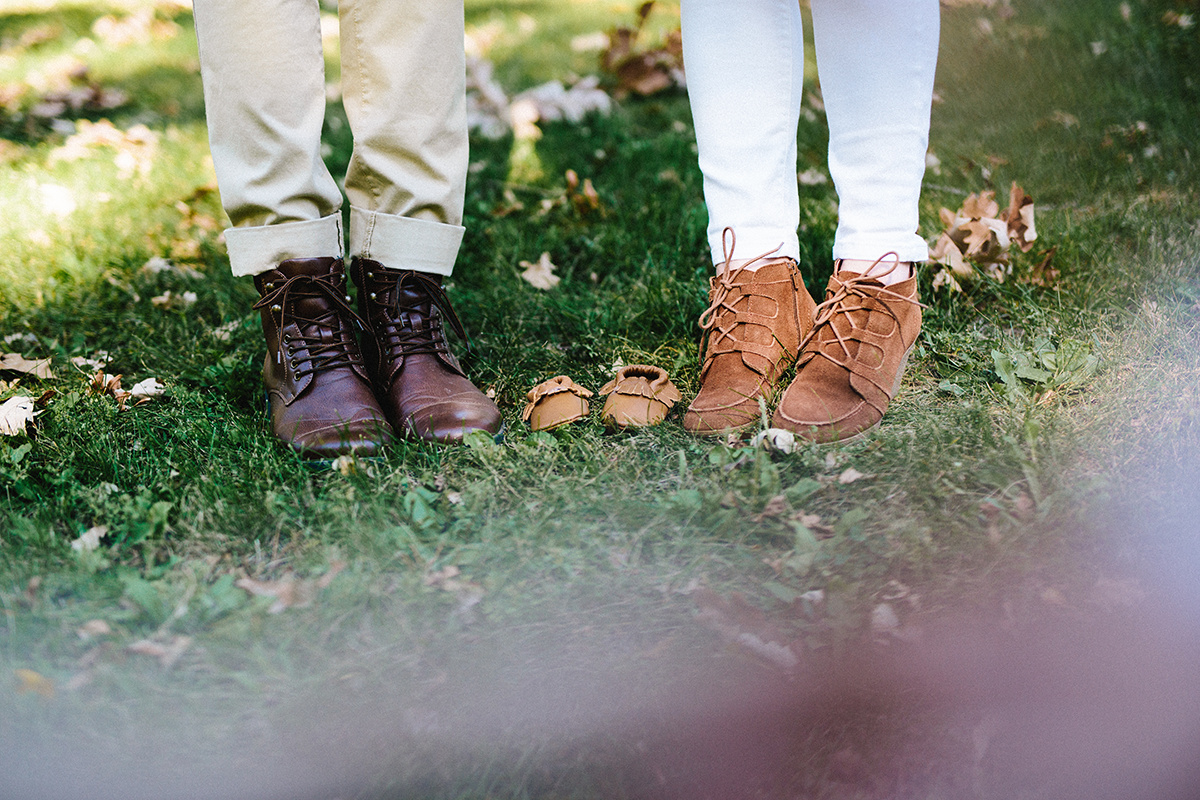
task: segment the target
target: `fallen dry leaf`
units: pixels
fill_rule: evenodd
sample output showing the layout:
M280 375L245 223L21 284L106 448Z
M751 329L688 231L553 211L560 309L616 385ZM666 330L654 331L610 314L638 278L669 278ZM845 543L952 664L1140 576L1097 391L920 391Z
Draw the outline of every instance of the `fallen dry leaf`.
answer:
M781 494L773 497L768 501L761 512L753 517L754 521L760 522L768 518L779 518L785 515L789 509L787 497Z
M618 97L632 93L650 95L675 86L683 86L685 82L682 53L682 38L678 30L670 32L660 47L638 48L638 41L654 3L646 2L639 7L635 27L617 27L610 31L608 45L601 54L601 67L616 76L618 84L617 93Z
M842 472L839 476L838 483L844 485L852 483L862 479L871 477L873 476L866 475L851 467Z
M314 592L309 588L289 574L282 579L270 581L262 581L250 578L241 578L234 585L255 596L274 598L275 602L267 609L270 614L277 614L289 608L308 606L312 601Z
M162 294L151 298L151 303L155 306L162 309L181 308L185 308L192 305L197 301L198 297L196 293L192 291L186 291L176 294L169 290Z
M784 454L791 454L798 448L795 436L791 431L777 428L768 428L755 435L751 441L751 447L762 447L767 450Z
M1045 287L1051 287L1056 286L1061 276L1058 270L1051 266L1057 247L1053 245L1044 255L1040 262L1030 271L1027 281L1032 284Z
M53 379L53 374L50 368L51 359L45 359L29 360L16 353L5 353L0 356L0 370L7 370L35 376L40 379Z
M75 356L71 358L72 365L79 369L89 373L94 373L94 371L101 370L108 364L109 357L106 352L100 351L95 354L99 358L90 358L82 356Z
M72 541L71 548L77 552L88 552L98 548L101 540L108 533L108 526L94 526Z
M557 266L552 263L548 252L543 252L537 262L521 261L519 265L523 268L522 278L536 288L544 290L549 290L557 286L561 279L553 273Z
M120 410L125 410L126 402L131 396L130 392L121 388L121 374L111 375L102 371L97 371L93 376L89 385L89 393L103 395L110 395L116 399Z
M107 147L115 150L114 164L118 167L118 180L127 180L135 174L146 175L153 165L158 148L159 135L142 123L135 125L127 131L121 131L106 119L93 123L86 120L77 120L77 132L69 137L63 145L50 153L50 163L75 161L89 156L96 148ZM126 101L122 96L121 103Z
M1009 237L1023 252L1027 252L1032 248L1037 236L1034 219L1034 206L1033 199L1026 194L1014 181L1010 193L1010 203L1008 208L1000 217L1007 225L1007 232Z
M346 562L336 561L331 563L326 573L316 579L299 579L291 572L276 580L259 580L246 577L234 582L236 586L255 596L274 598L275 602L268 608L268 613L277 614L289 608L307 607L312 603L319 591L329 586L338 573L345 568Z
M34 398L23 396L13 396L0 405L0 435L16 436L25 433L29 425L33 423L36 415Z
M822 185L829 182L829 178L822 169L813 167L803 172L799 173L797 177L800 185L811 186Z
M132 397L140 400L158 396L164 393L166 387L154 378L148 378L132 386L129 391Z
M53 698L55 691L54 681L33 670L27 669L15 669L14 674L18 683L16 689L19 694L35 693L47 699Z
M799 664L800 643L787 641L768 620L765 614L736 593L727 599L702 586L692 593L699 610L697 619L716 631L722 638L785 671L794 671Z
M112 630L108 623L101 619L93 619L83 624L76 632L80 639L86 640L112 634Z
M983 273L1002 283L1010 273L1008 250L1014 242L1022 252L1028 252L1037 236L1034 220L1034 204L1017 183L1012 183L1008 207L1002 211L991 190L969 195L957 213L943 207L938 214L946 228L930 249L929 260L950 268L941 270L935 277L934 286L947 286L955 290L962 290L957 278L974 277L976 273L967 260L977 264Z
M184 635L177 635L164 642L147 639L140 640L129 645L126 649L131 653L153 657L158 659L162 667L170 668L192 644L192 638Z
M565 174L567 190L567 197L576 211L581 216L587 216L592 213L603 210L598 193L594 187L590 178L584 179L581 185L579 175L572 169L568 169Z

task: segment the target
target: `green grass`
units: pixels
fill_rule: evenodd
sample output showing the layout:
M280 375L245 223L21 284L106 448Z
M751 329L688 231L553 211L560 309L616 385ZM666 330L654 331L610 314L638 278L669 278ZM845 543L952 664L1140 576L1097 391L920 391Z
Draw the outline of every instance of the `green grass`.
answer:
M163 4L156 13L176 34L120 47L80 45L99 18L125 7L98 2L35 8L0 2L0 86L14 98L0 114L0 335L22 335L2 348L53 361L50 381L5 373L0 397L54 390L32 435L0 438L0 794L16 764L73 763L65 772L29 766L22 779L183 794L188 781L219 774L220 796L635 797L682 791L690 777L668 751L695 709L677 700L697 686L730 690L773 674L697 619L702 586L760 609L782 638L804 645L806 664L840 667L870 641L870 610L888 600L912 629L967 615L984 632L1096 618L1098 580L1134 579L1153 597L1188 586L1179 558L1193 549L1189 467L1200 452L1200 257L1196 151L1198 30L1163 20L1185 3L1133 2L1126 21L1115 2L1017 3L1012 18L979 6L945 9L932 143L942 168L926 177L921 235L935 237L939 206L957 208L965 193L1019 183L1038 201L1039 242L1003 284L981 276L954 294L924 282L925 325L902 390L881 427L862 442L777 455L685 435L675 414L659 428L611 436L595 418L552 434L531 434L519 417L529 387L560 372L598 390L617 359L665 366L688 400L697 387L697 318L706 304L705 214L686 98L680 92L622 103L610 117L546 126L536 148L545 174L535 185L507 186L512 140L473 141L464 244L449 292L473 339L465 363L478 385L493 389L509 425L505 443L449 448L398 442L378 460L324 472L298 461L268 435L259 386L260 340L252 286L227 274L189 13ZM835 754L847 747L916 773L905 797L993 796L969 754L974 719L946 718L904 696L812 712L819 725L791 735L783 786L809 797L890 797L884 784L838 782ZM634 3L470 2L467 25L492 37L498 77L509 91L594 69L595 53L571 51L570 38L633 21ZM29 118L33 78L74 53L95 81L133 98L118 109L67 116L149 126L158 140L146 170L122 177L111 148L56 162L65 135ZM801 222L809 289L823 288L836 218L832 188L806 187ZM88 390L89 375L69 360L103 351L126 384L157 376L168 394L127 411ZM1098 357L1099 369L1006 388L993 351L1018 361L1048 347ZM336 566L342 570L310 603L275 614L232 582L236 578L315 580ZM568 168L595 182L604 211L588 216L540 201L561 196ZM518 262L549 252L563 283L545 293L521 281ZM192 638L173 664L127 650L138 639ZM823 164L823 118L801 121L802 164ZM1023 281L1050 246L1061 278L1050 288ZM334 167L349 158L349 133L335 122L326 132ZM17 691L19 669L53 680L53 697ZM108 527L101 549L81 555L70 542L98 524ZM150 257L170 257L196 272L143 271ZM160 309L152 298L195 291L194 306ZM654 37L673 25L674 6L663 4L650 18ZM89 620L105 620L113 633L88 640L76 633ZM525 209L501 216L509 189ZM869 477L841 484L848 467ZM1040 783L1024 796L1054 796ZM801 595L823 589L823 605Z

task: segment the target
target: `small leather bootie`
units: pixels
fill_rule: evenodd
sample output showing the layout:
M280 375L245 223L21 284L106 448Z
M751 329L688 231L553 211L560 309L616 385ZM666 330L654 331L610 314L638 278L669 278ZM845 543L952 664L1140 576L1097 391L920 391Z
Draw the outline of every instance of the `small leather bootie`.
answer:
M260 311L267 347L263 370L274 434L304 457L324 459L349 454L372 456L393 433L375 397L353 331L356 316L345 293L346 281L342 259L314 258L284 260L277 268L253 277L261 298L253 307Z
M358 289L359 312L369 325L361 347L381 404L397 432L404 436L445 443L461 441L466 433L479 430L495 436L502 430L503 419L495 403L470 382L449 347L444 326L446 322L463 340L466 336L461 323L453 311L437 276L421 272L390 269L373 260L356 258L351 261L351 276Z

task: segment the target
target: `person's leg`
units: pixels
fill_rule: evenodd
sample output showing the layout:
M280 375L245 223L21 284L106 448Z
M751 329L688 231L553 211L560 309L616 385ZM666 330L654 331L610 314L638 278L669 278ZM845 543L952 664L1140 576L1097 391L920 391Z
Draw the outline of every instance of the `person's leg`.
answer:
M897 388L911 347L919 334L921 313L911 263L926 260L928 246L917 233L919 195L924 172L939 31L938 0L814 0L812 9L818 68L830 130L829 165L839 197L839 222L833 252L837 268L817 313L814 330L799 356L797 376L785 392L773 419L774 423L818 441L848 439L878 424Z
M803 91L804 67L804 38L799 4L793 0L745 0L734 7L724 0L683 0L681 11L684 56L689 95L709 216L708 235L713 262L720 266L724 260L723 230L730 227L738 236L734 264L764 253L798 260L797 128Z
M496 406L468 380L448 346L444 325L462 329L440 284L452 272L464 231L461 225L468 159L465 101L464 11L462 0L341 0L339 11L342 46L343 98L356 144L344 186L351 204L350 235L351 274L359 290L359 310L371 327L362 345L382 403L397 430L425 440L456 441L475 429L497 434L503 422Z
M263 369L275 434L305 456L325 457L350 452L370 455L391 433L373 393L353 333L353 312L346 299L339 189L320 158L320 137L324 113L324 71L317 0L195 0L194 8L211 148L223 204L233 226L225 234L234 275L255 276L268 350Z
M681 8L684 55L709 219L709 245L718 273L710 288L710 308L700 319L706 334L700 391L683 417L684 428L695 433L719 434L751 426L761 417L760 404L772 391L811 323L812 303L798 271L796 141L804 71L802 18L797 0L746 0L733 7L723 0L684 0Z

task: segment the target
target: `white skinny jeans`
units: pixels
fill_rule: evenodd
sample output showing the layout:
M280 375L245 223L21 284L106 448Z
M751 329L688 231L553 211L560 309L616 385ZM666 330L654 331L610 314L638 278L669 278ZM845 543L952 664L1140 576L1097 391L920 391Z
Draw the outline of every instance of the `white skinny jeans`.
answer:
M370 258L392 268L450 275L465 230L461 227L468 158L465 100L464 12L462 0L341 0L339 7L343 98L355 145L344 185L350 204L350 255ZM343 256L339 186L322 161L320 140L325 111L325 82L318 0L193 0L211 148L223 204L233 226L225 234L234 275L259 274L290 258Z
M833 258L873 260L893 251L904 261L924 261L929 249L917 232L919 196L925 165L940 22L938 0L811 0L817 65L830 132L829 168L840 201ZM797 129L803 92L804 40L798 0L682 0L682 29L685 64L709 219L708 235L714 262L722 263L722 230L734 229L738 256L745 259L778 249L777 255L798 259Z

